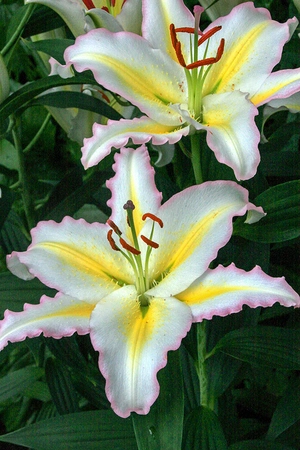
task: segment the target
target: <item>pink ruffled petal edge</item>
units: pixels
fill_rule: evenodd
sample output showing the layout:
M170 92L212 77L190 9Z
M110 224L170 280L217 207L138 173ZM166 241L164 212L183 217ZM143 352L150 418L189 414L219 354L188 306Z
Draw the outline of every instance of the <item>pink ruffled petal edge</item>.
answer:
M91 313L94 309L94 305L83 302L75 298L58 293L53 299L44 295L41 297L40 304L36 305L29 304L25 304L23 312L14 312L6 310L3 319L0 324L0 349L3 349L9 342L17 342L25 340L26 337L31 338L36 337L43 333L47 337L59 338L63 337L70 336L76 332L81 335L87 334L90 330L89 323Z
M252 308L261 307L268 307L277 302L286 307L300 307L300 297L283 278L274 278L264 273L261 268L257 266L249 272L239 269L233 264L227 267L219 266L213 270L209 269L188 288L177 296L177 298L189 305L192 310L194 321L198 322L204 319L210 319L214 316L224 316L241 311L244 304Z

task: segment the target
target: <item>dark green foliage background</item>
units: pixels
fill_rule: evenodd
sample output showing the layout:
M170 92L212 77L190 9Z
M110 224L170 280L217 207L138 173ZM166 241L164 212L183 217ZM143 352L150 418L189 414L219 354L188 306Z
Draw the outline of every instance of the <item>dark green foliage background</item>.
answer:
M147 416L132 415L129 419L121 419L112 412L104 391L105 381L97 368L97 356L92 347L88 336L75 336L58 340L41 337L6 347L0 354L0 389L1 449L31 448L38 450L118 449L163 450L300 450L300 312L291 308L283 308L277 304L265 310L245 308L241 313L222 318L215 317L206 324L208 336L207 361L211 395L216 399L214 411L199 405L199 384L195 367L197 355L196 326L192 328L179 350L168 354L168 366L158 373L161 389L159 398ZM12 168L2 163L0 146L0 182L2 193L0 201L0 309L22 310L24 302L38 303L42 294L55 295L37 280L25 282L16 278L6 270L5 255L14 250L25 250L30 242L29 229L41 220L61 221L65 215L74 215L86 204L90 213L101 212L104 217L110 215L106 202L110 195L104 182L112 176L112 154L94 168L84 171L80 162L80 146L69 139L52 118L47 124L41 137L24 157L29 200L26 211L23 192L16 185L19 176L16 156L12 153ZM261 163L254 178L241 184L249 190L251 201L263 207L268 215L254 225L246 225L243 217L235 220L233 238L219 253L212 266L234 264L248 271L258 264L272 276L284 276L294 289L300 293L299 271L300 199L299 115L281 111L271 116L264 126L265 143L260 145ZM20 35L20 41L4 56L11 75L13 94L0 105L0 132L5 140L12 143L11 126L13 121L19 126L22 148L26 148L38 132L47 115L45 106L74 107L100 112L108 118L118 119L119 115L100 100L86 103L86 96L69 92L62 95L43 94L48 88L70 84L95 83L90 73L79 74L73 79L64 80L57 76L48 79L37 64L36 51L43 51L63 62L63 51L75 38L67 31L67 40L52 44L47 41L31 42L29 36L64 25L62 21L51 9L38 5ZM190 160L177 148L172 164L156 170L156 181L165 201L175 193L194 183ZM26 8L22 1L2 0L0 4L0 45L3 49L20 22ZM204 180L235 179L232 170L217 162L212 151L207 148L203 137L201 158ZM255 1L256 6L268 7L274 19L282 22L298 13L292 1L275 0ZM293 68L299 66L299 28L286 46L280 68ZM261 130L263 124L261 112L256 123ZM204 14L202 28L210 23ZM196 2L190 0L185 2L191 9ZM184 138L184 146L189 147L189 140ZM154 162L157 154L150 149Z

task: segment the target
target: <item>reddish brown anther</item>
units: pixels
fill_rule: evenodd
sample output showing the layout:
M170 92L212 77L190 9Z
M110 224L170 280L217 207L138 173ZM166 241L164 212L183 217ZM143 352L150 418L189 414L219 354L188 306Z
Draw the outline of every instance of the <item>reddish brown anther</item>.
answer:
M134 247L130 245L122 238L120 238L120 243L124 249L128 250L130 252L135 255L139 255L141 252Z
M184 67L186 67L186 63L183 56L181 48L181 44L178 40L176 34L176 30L174 24L170 24L170 34L172 45L176 53L177 58L179 63Z
M203 66L207 65L211 65L219 61L224 51L225 41L226 40L222 38L218 48L216 57L212 57L206 58L202 60L197 61L186 66L187 69L192 69Z
M117 251L121 251L120 250L117 246L113 238L112 237L113 230L112 229L108 231L107 236L108 241L111 246L113 250Z
M116 224L110 219L108 219L106 223L107 223L118 236L120 236L122 233Z
M191 34L193 34L195 31L195 29L191 27L181 27L179 28L175 28L175 32L177 33L178 32L185 32ZM199 35L199 32L198 33Z
M151 213L146 213L142 216L142 220L144 221L148 218L149 218L154 221L158 223L162 229L163 227L163 221L155 215Z
M220 44L218 48L216 57L211 57L207 58L188 64L186 64L181 48L181 44L177 38L177 32L182 32L193 33L195 32L194 28L189 27L185 27L175 28L174 24L170 24L170 34L172 45L176 53L179 64L188 69L192 69L204 66L213 64L219 61L224 51L225 41L222 37ZM222 26L216 26L211 29L202 35L198 42L198 47L202 44L212 36L216 33L222 29Z
M150 239L143 235L140 236L143 241L148 245L155 249L159 247L159 244L151 240Z
M216 33L222 29L222 26L216 26L202 35L200 39L198 41L198 46L199 46L204 42L211 37Z
M217 51L216 60L215 62L218 62L221 58L224 52L225 44L225 40L226 39L222 38Z
M92 9L95 8L95 7L92 0L83 0L84 3L88 9Z

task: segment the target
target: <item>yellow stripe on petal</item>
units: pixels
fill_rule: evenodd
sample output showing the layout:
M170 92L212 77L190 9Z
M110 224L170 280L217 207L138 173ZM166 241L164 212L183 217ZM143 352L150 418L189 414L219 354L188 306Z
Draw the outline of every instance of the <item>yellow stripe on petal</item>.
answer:
M220 61L216 65L211 68L207 81L204 87L204 95L228 91L230 87L232 91L236 89L236 83L249 76L250 77L255 76L251 73L245 73L249 64L249 60L255 59L255 46L259 38L270 25L268 21L260 22L256 27L251 28L248 33L239 35L239 37L230 48L226 48L226 38L225 41L225 51Z
M72 317L89 318L95 306L95 305L83 302L82 301L79 305L75 303L64 309L58 310L44 317L47 318L52 318L64 316L65 317Z
M128 366L131 366L132 373L137 371L136 365L139 364L140 357L146 345L152 340L154 336L165 322L165 314L168 312L163 303L152 303L146 307L141 307L138 299L135 304L131 303L131 307L127 312L124 317L122 317L120 324L128 346Z
M182 264L195 252L195 248L199 247L201 243L205 237L209 232L218 216L222 215L228 209L226 205L223 207L218 209L211 212L204 217L201 221L197 222L187 230L183 230L182 234L179 238L176 235L176 247L174 252L172 253L170 263L167 272L175 269ZM170 234L170 242L172 239L172 234Z
M270 75L264 84L256 94L252 97L250 99L252 103L258 106L262 105L276 97L277 95L279 99L288 97L298 92L300 87L300 72L298 68L293 70L284 70ZM295 112L300 109L296 102L295 107ZM291 109L293 108L291 105Z
M122 273L117 270L117 267L108 260L108 255L103 255L103 258L99 259L99 255L93 254L89 248L85 254L83 246L82 252L77 248L73 248L69 245L62 243L45 242L35 246L36 249L40 248L47 251L51 254L57 255L59 261L62 266L61 270L63 271L64 264L68 269L68 271L71 266L76 272L79 279L81 272L84 277L88 276L99 279L99 286L101 286L101 281L122 280L121 283L125 284L126 283L122 278Z
M196 288L192 286L186 290L181 293L176 295L176 299L177 298L185 303L190 306L208 301L222 295L237 291L249 290L248 286L243 287L241 286L229 286L225 285L213 286L206 286L200 282Z

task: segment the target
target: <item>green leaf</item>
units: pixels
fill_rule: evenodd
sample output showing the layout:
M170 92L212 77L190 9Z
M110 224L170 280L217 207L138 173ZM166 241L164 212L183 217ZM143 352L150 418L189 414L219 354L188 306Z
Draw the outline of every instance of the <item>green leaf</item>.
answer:
M24 390L24 396L28 397L29 398L40 400L42 402L47 402L51 401L51 396L49 390L49 389L46 383L41 381L36 381L33 383Z
M40 51L47 54L51 56L55 59L61 64L65 64L65 61L63 55L66 48L74 44L74 40L68 39L46 39L34 42L30 41L25 41L27 47L35 51Z
M32 15L26 25L22 34L23 39L24 38L28 37L56 29L57 28L64 27L65 23L63 19L53 10L46 6L41 5L37 5Z
M267 215L257 222L253 224L245 224L241 218L237 220L234 227L234 234L236 234L250 240L263 243L270 243L281 242L293 239L300 235L300 180L295 180L272 187L255 198L254 204L262 206Z
M5 250L7 254L11 253L13 251L23 251L28 247L29 241L24 225L21 219L15 211L11 209L8 214L4 223L1 230L1 239Z
M267 326L260 326L256 327L242 328L228 333L219 341L214 350L214 351L221 351L235 358L249 363L253 365L266 366L273 368L281 368L287 370L300 370L300 335L298 330Z
M90 95L83 93L78 92L62 91L54 92L43 95L32 101L28 106L44 105L47 106L63 108L77 108L94 112L102 115L110 119L114 120L118 120L123 117L115 110L106 103Z
M26 104L38 95L51 88L60 86L84 84L96 84L92 76L86 73L77 75L71 78L64 79L57 75L50 76L27 84L23 87L12 94L0 105L0 121L1 127L0 132L5 132L4 126L5 120L8 117L13 113L16 113L19 108L26 108Z
M278 403L276 409L274 413L267 433L267 439L274 440L281 434L287 430L290 427L300 420L300 382L296 383L293 383L289 389L285 392L283 396Z
M16 311L22 311L24 303L31 303L35 304L39 302L41 296L44 294L51 296L55 295L56 291L45 286L37 279L26 281L18 278L9 272L0 273L0 289L1 295L0 312L2 316L6 308Z
M85 412L65 415L38 422L8 434L0 436L0 442L7 442L32 448L36 450L76 450L80 449L89 450L122 450L126 449L137 450L131 419L122 419L114 414L112 411L90 411Z
M158 379L160 386L160 393L158 399L151 408L149 414L145 416L134 414L132 416L134 428L139 450L180 450L182 438L184 405L183 404L183 390L182 375L179 355L179 351L173 352L168 352L168 362L166 367L162 371L158 373Z
M46 378L53 401L56 407L59 414L64 414L73 413L79 411L78 398L75 390L69 373L67 369L61 364L54 360L50 358L46 362L45 372Z
M27 367L16 371L8 373L7 375L0 379L0 402L3 402L8 399L19 394L23 393L27 387L31 385L44 374L44 370L42 368L34 367Z
M78 177L78 168L73 170L65 176L55 188L52 193L48 201L39 211L38 220L50 220L60 221L67 215L73 216L84 204L91 202L91 194L98 190L106 181L108 172L104 170L95 173L82 184L81 180L74 183L75 176ZM101 204L106 197L102 194L100 206L107 206Z
M11 170L14 170L19 171L19 159L18 154L16 149L10 142L5 139L1 139L3 140L0 140L0 165L1 165Z
M208 408L200 406L189 414L186 420L183 446L183 450L192 450L196 449L207 450L226 450L228 449L224 433L218 418L214 412Z
M11 190L4 186L0 186L0 206L1 210L0 221L0 231L11 209L11 207L13 203L15 195L12 190Z
M270 442L263 440L249 440L245 441L242 441L231 445L228 450L297 450L293 448L280 443Z

